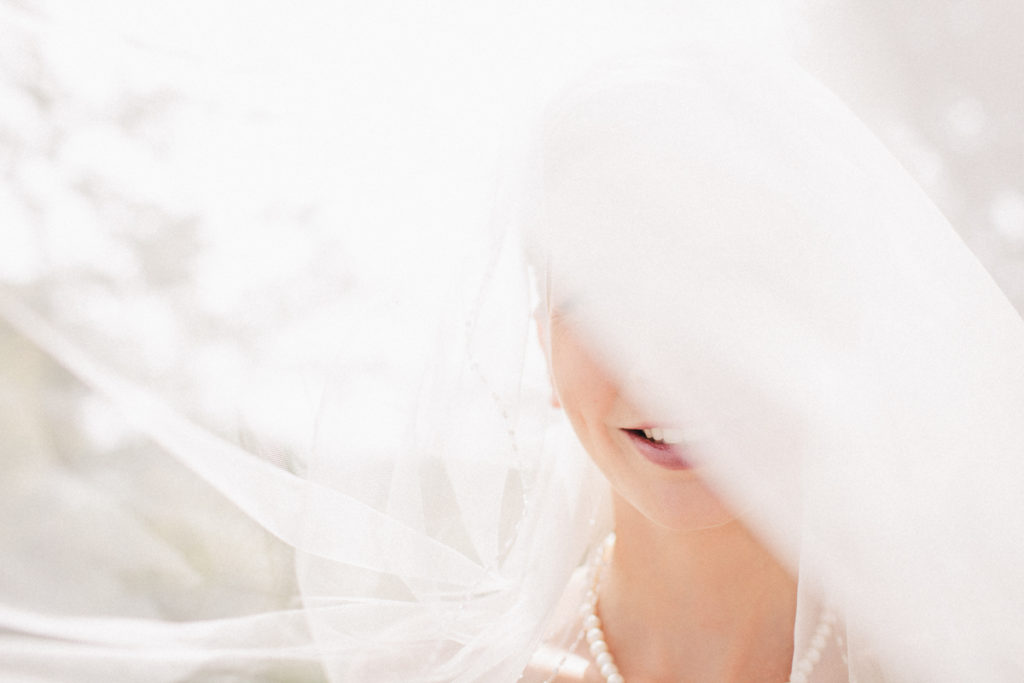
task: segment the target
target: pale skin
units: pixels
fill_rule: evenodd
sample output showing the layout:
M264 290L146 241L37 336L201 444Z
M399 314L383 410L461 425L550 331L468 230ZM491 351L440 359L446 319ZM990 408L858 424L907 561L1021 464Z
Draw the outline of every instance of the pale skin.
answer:
M652 421L628 401L589 347L569 317L552 311L539 313L538 328L549 362L555 402L564 410L584 448L612 484L616 544L600 590L598 609L607 643L625 680L631 683L695 682L746 683L781 683L788 680L793 654L793 633L796 604L796 581L701 480L700 468L667 470L639 456L623 429ZM557 681L604 681L594 665L581 678L561 674Z

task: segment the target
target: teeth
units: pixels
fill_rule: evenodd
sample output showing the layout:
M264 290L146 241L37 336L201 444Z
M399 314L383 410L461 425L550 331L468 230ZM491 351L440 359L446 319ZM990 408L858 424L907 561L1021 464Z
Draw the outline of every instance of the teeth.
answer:
M685 434L682 429L664 428L652 428L642 430L645 438L658 443L671 444L677 444L685 441Z
M685 435L683 429L667 429L662 430L662 439L665 443L672 444L680 443L685 440Z

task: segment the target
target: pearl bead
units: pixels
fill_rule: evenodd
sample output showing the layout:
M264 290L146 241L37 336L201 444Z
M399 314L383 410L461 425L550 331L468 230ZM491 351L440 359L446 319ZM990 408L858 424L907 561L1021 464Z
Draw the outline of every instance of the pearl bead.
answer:
M624 679L622 675L618 673L614 673L606 678L606 683L625 683Z
M816 650L822 650L826 645L827 641L825 636L821 634L816 634L811 641L811 647Z
M596 628L592 628L586 632L586 639L588 643L593 643L597 641L602 641L604 637L603 633L600 629Z
M600 672L605 679L608 680L610 676L614 675L619 673L619 672L615 664L611 662L609 662L600 667Z
M790 683L807 683L808 679L806 674L798 671L794 673L790 679Z
M583 628L587 630L598 628L600 627L600 620L595 614L590 614L584 618L583 623Z
M591 654L595 656L603 652L607 652L607 645L603 640L599 640L590 644L590 650Z

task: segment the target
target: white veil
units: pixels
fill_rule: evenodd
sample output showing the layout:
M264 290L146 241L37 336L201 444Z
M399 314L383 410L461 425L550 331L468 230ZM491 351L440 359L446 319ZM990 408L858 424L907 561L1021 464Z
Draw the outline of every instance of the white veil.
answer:
M814 646L820 604L829 603L843 622L810 675L810 681L1019 681L1023 669L1022 512L1017 486L1024 478L1024 325L938 212L891 157L837 100L789 62L698 49L600 68L551 108L533 149L477 242L461 246L460 281L447 295L448 333L424 352L433 373L419 386L382 391L344 364L331 370L303 363L304 348L379 341L351 322L373 309L324 306L303 316L269 296L284 312L278 321L254 295L243 316L197 314L190 291L151 283L141 296L117 278L65 267L25 285L5 284L0 299L4 384L3 570L0 574L0 678L7 680L150 680L513 681L526 667L574 568L608 528L604 485L547 399L546 371L533 327L531 286L522 253L555 289L579 293L579 314L602 358L635 400L694 426L696 458L716 487L800 578L796 656ZM307 442L260 433L252 415L196 389L194 375L227 365L239 405L267 384L291 399L306 394ZM162 324L177 346L176 361L140 353L134 318ZM246 340L287 372L227 353L224 340ZM128 261L137 235L114 235L109 257ZM374 410L390 414L391 434L367 422ZM298 300L314 301L330 292L300 290ZM294 400L271 403L268 410L295 411Z
M546 132L535 236L547 248L553 291L563 291L594 347L634 402L693 431L689 452L721 492L799 577L803 594L834 605L848 630L850 676L858 680L1011 680L1021 673L1020 574L1024 558L1011 541L1024 531L1016 488L1022 477L1024 330L1020 317L905 171L834 97L786 61L697 50L673 59L643 61L610 69L568 97ZM798 614L797 653L807 647L814 617Z

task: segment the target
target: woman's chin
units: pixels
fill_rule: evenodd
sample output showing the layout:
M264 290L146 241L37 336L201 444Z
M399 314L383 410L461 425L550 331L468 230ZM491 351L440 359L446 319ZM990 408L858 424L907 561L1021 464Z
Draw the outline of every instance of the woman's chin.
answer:
M723 504L697 477L683 481L673 482L636 482L632 485L621 481L610 481L620 499L653 524L667 530L681 532L705 530L723 526L737 520L737 515Z

